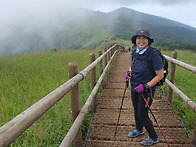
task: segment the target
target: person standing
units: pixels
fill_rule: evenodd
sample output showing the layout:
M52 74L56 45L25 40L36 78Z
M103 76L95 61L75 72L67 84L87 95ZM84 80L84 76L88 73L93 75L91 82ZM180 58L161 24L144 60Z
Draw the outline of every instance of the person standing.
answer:
M126 49L129 53L131 50L131 49L129 45L127 45Z
M142 94L148 102L149 106L152 104L156 87L156 84L164 77L163 67L164 69L162 59L159 53L160 52L154 52L152 58L152 63L154 71L153 73L148 67L147 61L147 57L149 53L152 48L151 45L154 41L151 37L149 29L141 28L137 30L135 35L131 38L132 43L137 46L133 51L132 56L132 62L130 67L127 73L125 74L126 80L130 79L131 83L131 96L134 109L134 113L135 119L136 129L132 131L127 136L133 138L144 134L143 129L144 127L148 133L149 137L148 137L144 140L140 142L142 145L151 145L159 142L159 140L154 128L153 124L148 114L148 107L145 106L146 104L144 100L141 95Z

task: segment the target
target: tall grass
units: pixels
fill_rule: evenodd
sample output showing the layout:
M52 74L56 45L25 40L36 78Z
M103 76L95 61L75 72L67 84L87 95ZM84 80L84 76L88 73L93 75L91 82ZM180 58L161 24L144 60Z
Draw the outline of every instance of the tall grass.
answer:
M97 58L97 50L76 50L72 51L52 51L40 53L21 55L12 56L0 57L0 82L1 80L0 89L0 105L1 103L0 112L0 126L4 125L7 122L25 110L46 95L61 85L68 80L68 63L73 61L78 63L78 71L82 70L89 65L90 61L90 53L95 53ZM54 106L42 117L35 123L17 139L10 146L38 146L59 146L59 145L68 131L72 123L71 117L70 94L67 94ZM90 74L79 84L80 90L80 100L81 106L83 106L91 91ZM89 115L84 121L84 127L82 128L83 132L87 132L87 127L89 124L91 118Z
M95 53L97 58L97 50L74 50L70 51L52 51L41 53L29 54L12 56L0 57L0 82L1 80L0 89L0 127L19 114L52 91L68 80L68 63L73 61L78 63L78 71L84 70L83 69L90 64L90 53ZM70 96L68 93L42 117L35 123L17 139L10 145L13 146L29 147L34 146L38 147L45 146L50 146L54 147L59 145L71 126L71 115ZM196 79L194 74L180 67L177 67L175 81L175 85L189 97L192 101L196 102L196 93L195 88ZM195 118L195 113L188 107L186 103L179 98L175 93L173 99L172 108L177 115L180 115L188 131L190 136L192 135ZM82 107L91 92L90 74L79 84L80 90L80 101ZM196 54L189 51L178 51L178 59L189 64L196 66ZM82 136L85 137L91 117L90 112L83 122L82 132L86 132ZM170 57L172 52L162 52ZM165 95L166 94L167 86L164 86Z
M176 67L175 82L174 82L177 87L194 102L196 103L196 77L195 73L193 73L181 67L177 66ZM189 136L192 136L194 126L196 118L195 112L174 92L173 91L172 108L175 114L180 116L188 132ZM196 66L196 53L192 51L184 51L176 50L177 54L177 59L183 62L187 63L191 65ZM171 55L172 53L170 52L162 52L165 54L169 56L173 56ZM167 91L167 87L165 85L164 90ZM166 96L167 92L165 92L165 97L168 97ZM169 75L168 78L169 80Z

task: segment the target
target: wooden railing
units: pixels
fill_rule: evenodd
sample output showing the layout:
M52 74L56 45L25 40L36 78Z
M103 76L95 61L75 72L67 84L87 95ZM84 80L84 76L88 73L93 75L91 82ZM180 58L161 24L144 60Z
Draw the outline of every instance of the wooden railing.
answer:
M181 91L174 85L175 73L176 65L177 65L196 74L196 67L180 61L175 59L177 58L177 52L173 51L175 52L172 52L172 58L165 55L164 55L167 60L171 62L171 66L169 79L170 80L166 79L166 83L168 86L168 91L167 98L170 104L172 104L172 95L173 91L178 95L179 95L180 98L195 112L196 112L196 103L194 102L189 98ZM192 139L195 146L196 146L196 121L195 119L194 131L193 129Z
M90 57L91 64L85 68L85 69L78 73L77 68L77 63L69 63L69 72L70 80L63 84L59 87L46 96L30 107L10 121L0 128L0 147L8 146L25 131L44 114L55 104L64 96L71 90L71 100L73 104L74 102L74 107L72 107L72 114L73 124L63 140L60 146L63 147L69 147L75 138L75 146L82 146L81 131L81 125L84 118L88 112L89 107L92 105L94 111L96 106L96 94L100 85L101 85L105 74L110 64L116 53L119 49L123 49L125 48L116 44L111 45L113 46L105 48L103 55L99 50L99 57L95 61L95 57L92 53ZM168 101L172 104L172 93L173 91L177 93L189 106L196 113L196 104L192 101L176 87L174 86L175 70L176 64L196 74L196 67L190 65L180 61L176 60L177 53L173 51L173 58L169 57L165 55L166 59L171 62L170 79L166 79L166 83L167 83L169 87L168 94ZM92 91L82 109L79 108L78 85L87 75L91 71L91 79ZM95 67L99 64L100 70L100 76L98 81L96 83L96 74ZM196 146L196 123L195 121L194 131L192 137L194 143ZM105 67L103 71L103 60L105 60Z
M105 52L101 55L101 51L99 51L99 55L101 56L94 61L92 63L79 73L75 75L69 80L53 91L47 95L30 107L23 112L18 115L0 128L0 147L6 147L8 146L25 131L44 114L55 104L72 89L77 87L78 83L82 81L87 75L90 72L94 69L98 63L101 63L100 66L100 73L102 72L102 73L99 80L85 104L78 115L75 116L77 116L75 121L70 130L74 132L73 134L72 132L71 140L69 137L69 142L74 140L75 132L77 132L78 128L71 129L76 126L74 124L79 122L80 126L81 124L83 119L86 114L87 114L89 106L92 104L93 98L95 95L98 88L98 87L103 79L103 77L116 52L120 49L124 49L125 48L116 44L114 44L109 47L104 49ZM102 71L102 62L105 58L105 67L104 71ZM61 144L63 145L66 140L66 137ZM69 131L67 136L69 136ZM74 72L72 75L75 74Z
M178 53L174 52L173 51L172 58L165 55L164 55L167 60L171 62L170 79L171 80L166 79L166 83L167 83L169 88L168 93L168 100L171 104L172 102L172 91L176 92L189 106L195 113L196 111L196 104L192 101L175 86L171 83L174 83L175 73L175 66L178 65L194 73L196 73L196 67L193 66L185 63L178 60L176 60L177 54ZM78 131L80 128L85 115L86 115L87 112L89 107L93 102L93 98L97 96L96 95L98 88L101 83L103 76L103 74L98 81L96 85L94 85L92 92L87 101L79 113L79 114L73 124L60 146L62 147L66 147L71 145L72 141L73 141L75 136L77 135ZM194 144L196 145L196 123L195 121L194 133L193 131L192 139ZM82 146L81 141L80 142L76 142L81 139L79 139L77 138L75 142L75 146ZM104 75L107 69L107 65L106 68L103 73ZM94 83L92 83L92 88ZM93 77L93 75L90 76Z
M185 63L178 60L176 60L177 56L177 52L173 52L172 54L173 58L169 57L165 55L164 55L167 60L171 62L170 79L166 79L166 83L167 83L169 87L168 94L168 100L171 104L172 102L172 90L176 92L180 97L183 100L188 104L191 109L193 109L194 112L196 112L196 104L192 101L184 94L175 86L171 83L174 83L175 73L175 69L176 67L174 66L179 65L181 67L185 68L185 69L190 71L196 74L196 67Z

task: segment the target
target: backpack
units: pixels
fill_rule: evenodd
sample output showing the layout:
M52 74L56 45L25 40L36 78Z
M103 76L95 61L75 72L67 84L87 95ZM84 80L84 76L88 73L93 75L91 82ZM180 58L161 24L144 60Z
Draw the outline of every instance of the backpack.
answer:
M149 53L147 59L148 69L149 67L150 71L154 72L154 74L155 74L152 63L152 57L155 51L159 52L160 55L163 61L164 69L164 77L155 85L158 86L162 86L165 81L166 78L168 74L168 62L161 52L158 50L154 48L152 48ZM134 49L134 52L132 54L132 60L134 58L135 54L136 49L135 51Z

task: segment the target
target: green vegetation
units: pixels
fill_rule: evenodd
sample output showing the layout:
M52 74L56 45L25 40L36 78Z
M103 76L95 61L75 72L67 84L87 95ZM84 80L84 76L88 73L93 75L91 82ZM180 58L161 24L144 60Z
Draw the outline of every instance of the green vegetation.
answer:
M97 50L72 50L63 51L52 49L51 51L40 53L28 54L13 56L8 56L0 57L0 82L1 80L0 88L0 105L1 103L0 111L0 126L1 126L25 110L39 100L68 80L68 63L73 61L78 63L78 71L82 70L89 65L89 58L90 53L95 53L98 58ZM43 116L18 138L10 146L30 146L58 146L61 142L71 126L71 116L70 95L67 94ZM195 97L196 93L195 89L196 85L195 86L196 81L195 74L188 71L178 66L176 72L175 85L193 101L196 102L196 98ZM191 137L192 134L195 120L195 113L188 107L186 103L179 98L175 93L173 99L172 107L175 113L181 117ZM81 106L83 106L90 93L91 89L90 77L89 75L79 84L80 90ZM196 66L196 53L189 51L181 51L177 50L178 54L178 59L186 63ZM83 131L83 139L85 138L91 118L91 114L90 112L83 122L82 133ZM164 51L163 53L171 57L171 51ZM167 92L167 87L166 84L163 88L166 96ZM129 44L131 47L130 41L124 41L125 45ZM121 44L122 40L115 40L115 42Z
M173 50L177 49L182 50L191 50L195 52L196 50L196 45L194 44L181 43L171 42L173 41L170 41L166 42L159 42L154 45L159 46L163 46L163 49L168 50Z
M196 75L193 73L181 67L177 66L176 67L175 82L175 86L177 87L194 102L196 103L196 96L195 98L196 93L195 89L196 87L195 82L196 84ZM192 136L194 126L195 122L195 113L179 96L173 92L172 107L172 108L175 114L180 116L190 136ZM184 51L176 50L177 54L177 59L183 62L187 63L191 65L196 66L196 53L192 51ZM164 54L170 56L171 56L172 53L168 51L163 51ZM167 98L166 93L167 95L167 86L164 86L165 96L165 98ZM169 75L167 78L169 79Z
M91 50L57 51L52 50L48 52L22 55L1 57L0 60L0 82L1 80L0 89L0 105L1 103L0 112L0 126L4 125L7 122L25 110L46 95L61 85L68 80L68 63L73 61L78 63L78 71L82 70L89 65L90 53L95 53L97 59L97 50ZM71 121L71 117L70 94L68 94L64 97L33 125L11 144L11 146L59 146L59 145L68 131L72 123ZM83 106L91 91L90 74L79 84L80 90L81 106ZM83 124L82 130L86 133L90 122L91 116L88 116L85 120Z

